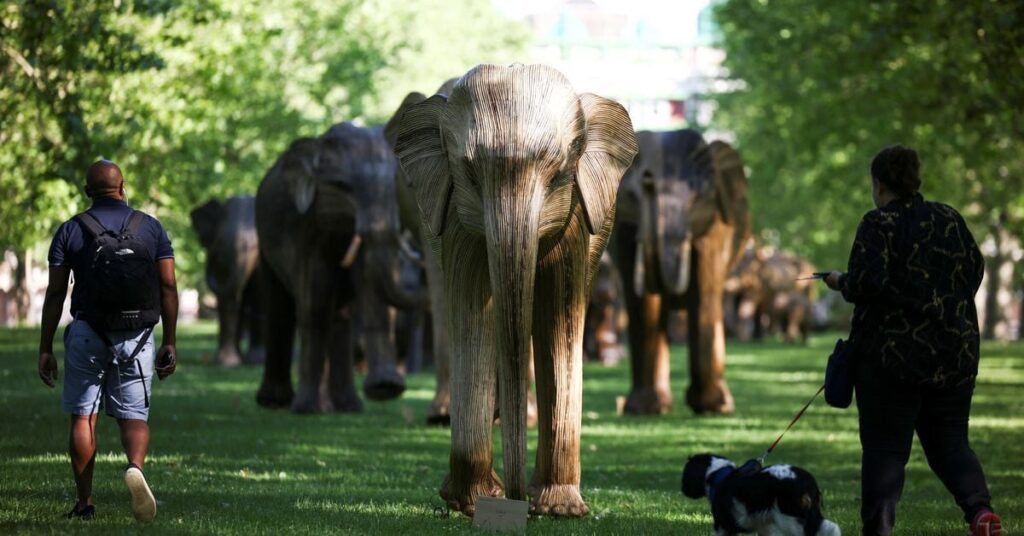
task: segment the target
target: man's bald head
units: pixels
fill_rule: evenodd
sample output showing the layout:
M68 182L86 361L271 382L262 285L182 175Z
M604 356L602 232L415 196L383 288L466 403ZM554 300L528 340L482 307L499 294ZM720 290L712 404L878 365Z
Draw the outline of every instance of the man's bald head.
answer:
M124 179L121 171L117 165L111 161L107 160L98 160L89 167L86 180L86 192L91 198L114 197L123 197L123 185Z

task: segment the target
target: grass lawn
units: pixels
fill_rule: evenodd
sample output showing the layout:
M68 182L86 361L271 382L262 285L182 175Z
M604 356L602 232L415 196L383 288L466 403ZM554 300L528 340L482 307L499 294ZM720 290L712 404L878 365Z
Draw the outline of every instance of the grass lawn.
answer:
M284 534L289 533L420 534L472 532L468 517L437 518L431 512L442 503L436 493L447 468L449 431L422 425L434 382L430 374L415 374L403 399L387 403L367 402L364 414L305 416L257 408L253 397L261 372L258 368L223 370L209 364L215 341L215 325L207 323L182 328L179 373L154 388L151 449L146 473L160 504L157 521L146 530L164 533ZM531 519L530 534L711 534L707 502L684 499L678 490L682 463L691 454L709 450L741 461L760 454L819 385L834 337L815 337L807 347L729 343L728 379L739 409L733 417L695 418L682 404L684 347L673 348L673 384L677 408L661 418L626 418L615 415L615 398L628 388L626 364L612 368L590 365L585 369L582 491L593 513L582 520ZM60 390L46 389L36 377L37 330L0 330L0 533L131 532L139 530L130 513L121 473L125 465L114 422L102 416L98 428L99 453L95 473L96 520L87 524L59 518L74 502L74 488L66 452L67 420L60 410ZM989 485L1009 535L1024 526L1024 345L985 344L971 424L973 445L987 472ZM859 533L859 448L855 410L833 410L819 400L780 445L770 462L798 464L814 473L825 494L826 516L836 520L848 534ZM919 445L914 447L899 516L897 534L964 535L967 529L954 502L928 468ZM496 457L500 465L500 432L494 430ZM537 434L532 430L530 460Z

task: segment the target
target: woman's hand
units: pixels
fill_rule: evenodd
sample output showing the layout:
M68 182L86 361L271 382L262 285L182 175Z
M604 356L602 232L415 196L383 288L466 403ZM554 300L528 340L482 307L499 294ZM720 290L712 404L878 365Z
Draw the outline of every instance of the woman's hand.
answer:
M840 279L844 273L837 271L831 271L828 276L826 276L824 280L826 284L830 289L835 290L840 290L839 286L840 284Z

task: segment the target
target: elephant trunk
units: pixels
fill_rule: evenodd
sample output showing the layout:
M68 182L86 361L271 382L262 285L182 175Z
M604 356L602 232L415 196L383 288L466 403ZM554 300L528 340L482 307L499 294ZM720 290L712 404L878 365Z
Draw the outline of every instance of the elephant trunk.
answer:
M486 244L495 318L498 404L501 420L506 492L508 499L526 500L526 442L527 398L529 376L528 369L530 351L535 277L538 247L539 216L543 198L539 187L529 192L524 204L524 191L515 191L514 180L495 187L485 208Z
M642 244L645 264L653 273L647 272L647 288L672 296L680 296L688 290L690 279L692 237L689 231L687 206L691 198L688 186L683 182L676 184L664 185L661 189L651 180L645 182L642 204L644 212L642 216Z
M399 254L400 248L397 237L390 233L379 235L372 233L367 239L365 268L377 292L384 301L390 305L405 310L422 309L428 301L424 291L418 292L410 291L402 287L399 281L398 270Z

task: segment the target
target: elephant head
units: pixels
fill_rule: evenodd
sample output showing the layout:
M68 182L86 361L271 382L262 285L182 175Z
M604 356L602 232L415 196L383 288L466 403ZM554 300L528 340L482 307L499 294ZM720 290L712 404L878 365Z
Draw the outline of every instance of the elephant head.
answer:
M628 114L619 104L592 94L577 94L562 73L544 65L476 66L455 83L449 95L439 94L409 108L400 120L396 149L401 164L412 180L427 234L437 243L456 224L460 232L481 238L486 245L486 267L491 287L497 344L499 409L501 415L508 497L520 499L525 497L525 439L527 366L530 350L536 265L539 258L555 246L577 209L581 209L585 233L606 235L613 220L617 185L636 152L636 140ZM441 259L446 271L453 263L472 262L454 255Z
M211 199L206 203L192 210L190 216L192 226L203 247L208 248L214 243L219 225L225 214L225 208L221 202L217 199Z
M679 296L686 292L690 283L691 253L694 241L705 234L716 220L742 228L745 235L749 217L746 202L746 179L737 152L724 142L714 142L709 146L700 134L692 129L668 132L639 132L640 154L629 171L624 202L634 210L639 232L634 284L639 295L647 291ZM744 241L738 235L733 244L740 244Z

